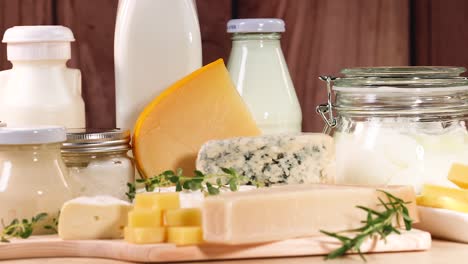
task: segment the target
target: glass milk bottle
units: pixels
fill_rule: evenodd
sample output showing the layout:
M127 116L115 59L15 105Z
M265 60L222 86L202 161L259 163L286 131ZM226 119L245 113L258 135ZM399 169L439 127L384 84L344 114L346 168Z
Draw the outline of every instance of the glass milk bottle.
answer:
M227 28L228 33L233 33L232 38L233 42L228 64L228 68L234 83L253 115L258 125L264 134L295 132L301 132L302 113L280 44L281 32L285 31L284 21L280 19L237 19L228 21Z
M0 119L10 127L48 125L58 125L70 128L79 127L85 127L85 111L84 104L81 94L81 72L77 69L71 69L66 66L66 62L71 58L71 51L70 42L75 40L71 29L61 26L17 26L7 30L4 35L3 42L7 44L7 59L12 62L13 69L0 72Z
M118 9L115 33L114 49L116 88L116 125L121 128L132 129L141 111L148 104L166 88L181 78L202 66L202 53L200 29L194 0L179 0L175 1L161 0L120 0Z

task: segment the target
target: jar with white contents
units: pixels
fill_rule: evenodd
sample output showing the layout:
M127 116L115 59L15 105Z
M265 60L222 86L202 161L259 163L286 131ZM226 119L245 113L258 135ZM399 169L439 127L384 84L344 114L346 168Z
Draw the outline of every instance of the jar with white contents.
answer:
M47 216L34 228L34 234L51 233L50 229L46 230L44 226L53 224L64 202L72 198L72 194L69 188L70 183L66 167L62 159L60 151L61 145L66 139L65 128L52 126L40 126L42 127L0 128L0 219L6 226L15 220L29 219L45 212ZM0 225L0 230L4 229Z
M341 72L346 76L341 78L321 77L328 85L328 103L317 107L317 111L327 124L324 132L333 134L336 143L337 161L337 182L348 184L382 184L387 185L402 184L413 185L418 193L424 183L438 184L448 186L455 186L446 178L452 163L468 163L468 132L466 124L468 120L468 79L459 76L466 69L454 67L377 67L345 69ZM331 100L335 94L335 101Z
M62 147L62 155L69 170L71 181L71 188L74 196L85 196L108 195L121 199L126 200L127 182L133 182L135 173L134 164L131 158L127 154L130 149L130 134L129 130L125 130L115 129L111 130L89 129L70 129L67 133L67 140Z

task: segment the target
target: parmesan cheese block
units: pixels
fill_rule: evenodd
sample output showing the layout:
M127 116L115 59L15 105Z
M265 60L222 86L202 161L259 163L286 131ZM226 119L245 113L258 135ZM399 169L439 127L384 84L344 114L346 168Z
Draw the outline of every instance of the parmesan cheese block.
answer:
M59 237L65 240L105 239L114 239L123 237L123 230L127 223L127 216L132 207L130 203L108 196L97 196L95 197L80 197L66 202L61 209L58 226L58 233Z
M323 134L306 133L289 135L290 134L267 135L255 137L243 137L221 140L215 140L209 141L202 146L197 158L197 169L205 173L214 174L222 172L221 168L232 168L242 175L266 185L276 184L319 183L333 183L335 178L335 149L333 140L330 136Z
M195 159L202 144L211 139L222 139L239 136L252 136L259 135L260 131L257 126L247 107L231 81L229 74L222 60L220 59L194 72L172 85L151 102L140 115L134 129L133 146L133 151L138 169L144 177L151 177L169 169L174 170L181 168L187 173L191 173L195 168Z
M383 210L378 204L378 196L385 200L385 195L374 188L368 187L336 185L303 184L301 185L289 185L260 189L238 193L224 193L217 196L211 196L206 198L203 206L202 213L204 240L208 242L227 244L245 244L271 241L298 237L320 235L319 230L334 231L339 231L356 228L362 225L361 221L366 219L366 212L357 208L357 204L377 210ZM412 219L418 221L414 189L409 186L393 186L380 188L402 199L412 203L407 205Z

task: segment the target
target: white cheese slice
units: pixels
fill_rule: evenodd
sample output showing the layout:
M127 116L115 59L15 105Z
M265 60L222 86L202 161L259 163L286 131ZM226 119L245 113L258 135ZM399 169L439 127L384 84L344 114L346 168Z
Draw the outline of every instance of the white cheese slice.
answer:
M204 240L208 242L228 244L244 244L264 242L286 239L304 236L312 236L321 234L320 229L333 232L352 229L361 227L361 221L366 219L366 212L357 208L357 204L377 210L384 210L378 203L378 197L386 199L384 194L371 187L311 184L288 185L241 192L224 193L219 195L206 197L203 205L202 214ZM408 206L411 216L416 222L418 219L414 189L409 186L390 186L380 188L406 201L411 202Z
M115 239L123 237L123 230L127 223L127 215L133 206L129 203L110 196L97 196L95 197L79 197L66 202L63 206L60 213L58 228L59 237L65 240L105 239Z

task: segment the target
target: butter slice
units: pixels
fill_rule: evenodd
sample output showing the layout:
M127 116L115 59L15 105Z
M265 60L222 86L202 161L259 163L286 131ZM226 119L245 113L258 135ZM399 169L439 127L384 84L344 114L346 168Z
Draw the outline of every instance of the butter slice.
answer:
M461 188L466 189L468 189L468 165L458 164L459 163L454 163L451 167L448 178L451 181Z
M338 231L357 228L363 225L361 221L366 219L366 212L356 208L357 204L377 210L383 210L382 206L377 206L379 197L384 199L385 195L374 188L357 186L309 184L301 185L288 185L276 187L258 189L254 191L226 193L205 198L202 213L204 240L207 242L227 244L243 244L263 242L306 236L320 235L319 230ZM407 204L411 219L418 220L415 198L415 192L411 186L393 186L380 188L412 204Z
M60 213L58 228L58 233L59 237L65 240L107 239L123 238L123 230L127 223L127 215L132 207L130 203L108 196L97 196L95 197L80 197L66 202L63 206Z

